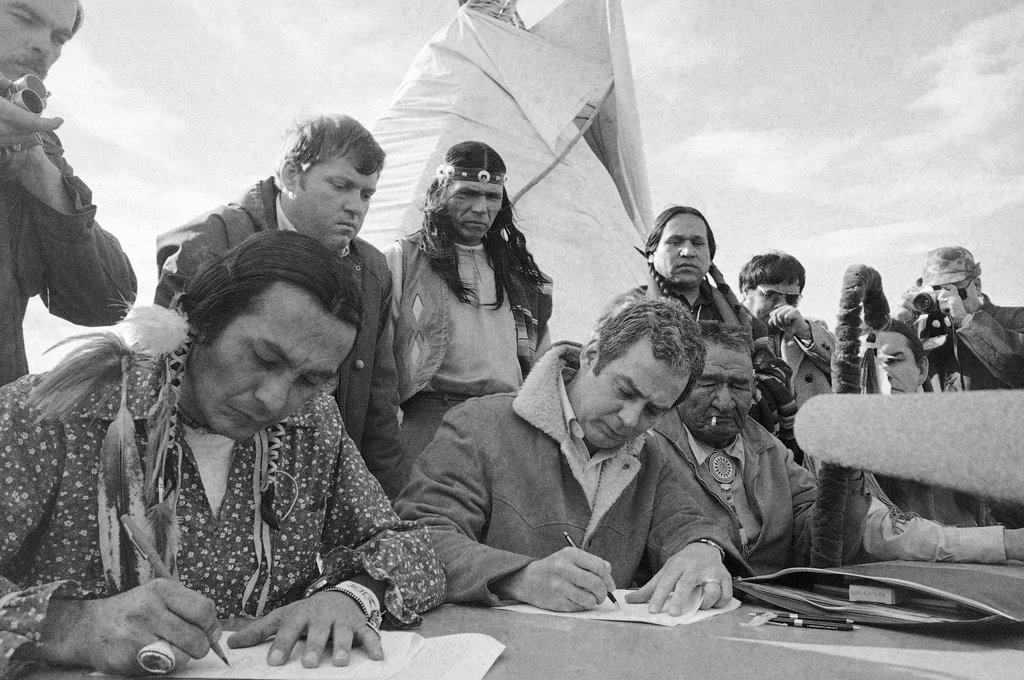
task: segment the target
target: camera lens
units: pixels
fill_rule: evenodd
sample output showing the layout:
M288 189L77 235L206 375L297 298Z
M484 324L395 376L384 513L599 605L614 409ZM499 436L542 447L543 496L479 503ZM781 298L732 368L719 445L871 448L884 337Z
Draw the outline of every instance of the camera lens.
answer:
M934 295L928 292L923 292L914 296L911 302L915 310L921 313L928 313L934 311L938 308L937 299Z
M41 114L44 109L44 104L42 99L31 89L17 91L12 98L12 102L24 109L32 113L37 115Z

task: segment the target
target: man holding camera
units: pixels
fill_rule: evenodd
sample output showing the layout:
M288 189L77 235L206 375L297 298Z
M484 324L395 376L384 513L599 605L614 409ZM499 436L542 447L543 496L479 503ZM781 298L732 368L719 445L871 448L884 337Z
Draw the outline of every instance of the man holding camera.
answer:
M798 307L806 281L806 270L797 258L782 251L772 250L755 256L740 269L739 280L743 304L750 313L767 327L775 354L783 359L792 371L791 387L798 407L802 406L810 397L831 392L831 359L836 340L823 321L803 316Z
M0 0L0 384L6 384L28 372L22 324L29 297L39 294L51 313L77 324L94 326L113 324L121 318L136 295L135 275L117 240L96 224L91 192L63 159L63 148L53 131L63 123L60 118L39 118L47 93L40 83L60 55L63 44L73 36L81 24L83 11L76 0ZM42 93L20 89L33 80Z
M917 327L928 353L932 389L944 391L957 391L1024 388L1024 307L997 307L982 293L981 268L970 251L960 246L936 248L926 255L923 271L914 288L904 294L901 307L894 316Z

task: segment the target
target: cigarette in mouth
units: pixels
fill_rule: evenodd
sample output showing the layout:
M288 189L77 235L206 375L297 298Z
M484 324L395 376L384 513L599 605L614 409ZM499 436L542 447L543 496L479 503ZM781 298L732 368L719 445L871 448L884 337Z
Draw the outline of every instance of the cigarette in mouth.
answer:
M711 427L716 427L717 421L717 416L713 416L711 420Z

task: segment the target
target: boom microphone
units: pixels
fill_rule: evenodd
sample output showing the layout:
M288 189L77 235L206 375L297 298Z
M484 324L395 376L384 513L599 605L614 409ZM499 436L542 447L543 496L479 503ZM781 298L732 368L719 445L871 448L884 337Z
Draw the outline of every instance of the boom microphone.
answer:
M1024 397L1024 392L1003 390L970 392L925 393L910 395L820 395L809 399L796 415L795 432L799 445L807 454L821 461L950 488L997 499L1024 502Z

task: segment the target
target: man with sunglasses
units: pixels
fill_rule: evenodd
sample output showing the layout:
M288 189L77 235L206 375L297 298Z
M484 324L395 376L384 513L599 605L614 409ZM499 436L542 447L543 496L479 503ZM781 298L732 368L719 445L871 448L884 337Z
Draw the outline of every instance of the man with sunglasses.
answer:
M934 334L934 323L946 323L948 330L945 341L938 343L926 343L930 368L928 390L957 391L1024 388L1024 307L997 307L982 293L981 268L970 251L960 246L935 248L926 255L922 275L916 282L916 286L905 293L901 305L893 314L902 321L918 326L918 332ZM932 313L919 311L912 302L923 295L933 297L936 309Z
M805 318L798 308L806 280L806 270L795 257L781 251L773 250L755 256L740 269L739 281L743 304L752 315L768 326L775 353L785 361L792 371L791 385L798 408L809 398L818 394L831 392L831 354L836 340L823 321Z

